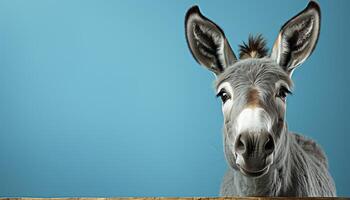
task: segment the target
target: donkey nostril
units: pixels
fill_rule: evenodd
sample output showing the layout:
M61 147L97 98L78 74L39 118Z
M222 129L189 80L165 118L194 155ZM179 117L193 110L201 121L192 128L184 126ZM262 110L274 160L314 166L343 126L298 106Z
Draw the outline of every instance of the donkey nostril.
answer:
M246 148L244 140L245 139L241 136L243 135L239 135L236 141L235 148L236 152L240 154L243 154L245 152Z
M264 147L265 151L266 154L269 155L274 151L275 145L274 147L274 142L272 136L269 136L267 142L266 142Z

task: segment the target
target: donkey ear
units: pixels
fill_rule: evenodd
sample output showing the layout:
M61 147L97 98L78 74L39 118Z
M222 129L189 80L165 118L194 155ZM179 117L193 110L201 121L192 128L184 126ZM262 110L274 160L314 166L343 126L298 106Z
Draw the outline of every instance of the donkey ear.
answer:
M224 71L224 69L233 64L237 59L232 50L226 38L222 29L213 22L201 14L198 6L194 6L188 10L185 19L185 32L188 45L191 51L193 56L199 64L204 66L213 72L217 75Z
M320 23L321 17L320 8L318 4L314 1L310 1L307 7L301 12L295 16L283 25L277 38L272 49L271 58L277 61L277 63L281 66L291 75L293 71L296 67L302 63L310 56L314 49L318 40L320 29Z

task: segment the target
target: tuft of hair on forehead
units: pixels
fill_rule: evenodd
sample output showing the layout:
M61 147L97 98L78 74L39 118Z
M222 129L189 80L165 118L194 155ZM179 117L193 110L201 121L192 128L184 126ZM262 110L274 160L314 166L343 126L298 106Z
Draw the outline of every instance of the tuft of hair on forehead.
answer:
M255 36L249 35L248 42L248 43L243 42L243 44L241 45L239 45L239 51L240 51L239 55L240 59L253 58L262 58L266 56L267 56L268 50L268 49L266 46L266 41L261 34L259 34Z

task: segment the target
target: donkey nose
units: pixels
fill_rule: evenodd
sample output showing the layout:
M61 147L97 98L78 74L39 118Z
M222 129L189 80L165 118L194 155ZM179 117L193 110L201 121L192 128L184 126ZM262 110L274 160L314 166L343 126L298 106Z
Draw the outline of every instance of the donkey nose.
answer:
M261 156L265 157L273 153L275 146L273 138L271 134L269 133L264 132L262 133L243 133L239 134L235 142L234 146L236 153L241 155L245 157L252 154L258 154Z
M267 156L273 153L273 152L275 148L275 146L273 138L271 135L272 134L267 134L266 140L263 142L264 146L264 150L266 155Z

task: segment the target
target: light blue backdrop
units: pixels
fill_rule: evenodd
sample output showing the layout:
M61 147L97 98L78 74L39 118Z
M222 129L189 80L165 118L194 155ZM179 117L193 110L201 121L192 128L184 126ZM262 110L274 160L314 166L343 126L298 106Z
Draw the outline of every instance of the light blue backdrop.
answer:
M263 33L268 39L269 47L273 43L282 24L305 7L308 1L278 1L134 1L22 0L0 0L0 196L56 197L79 196L98 196L102 197L121 196L216 196L226 167L222 149L221 127L222 121L220 102L215 97L212 85L213 76L197 64L192 57L185 42L183 21L186 10L193 4L199 4L203 12L223 28L233 48L237 51L237 45L247 38L249 33ZM349 86L349 38L350 1L322 1L322 26L321 35L317 48L309 60L294 73L295 87L294 95L288 100L288 120L290 129L303 133L313 138L323 146L329 158L331 172L335 179L339 196L350 196L350 156Z

